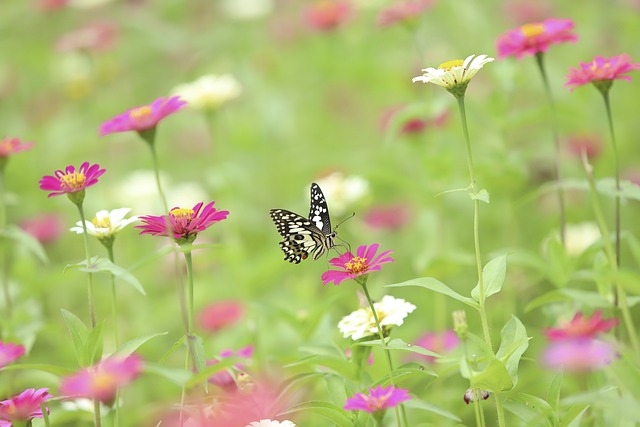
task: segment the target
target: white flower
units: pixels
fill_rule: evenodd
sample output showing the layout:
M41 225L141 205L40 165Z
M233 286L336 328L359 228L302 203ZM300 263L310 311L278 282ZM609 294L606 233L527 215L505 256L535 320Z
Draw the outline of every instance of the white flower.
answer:
M101 6L110 2L114 0L72 0L68 3L70 7L74 7L80 9L87 9L95 7Z
M125 216L130 212L131 208L119 208L111 211L103 210L97 212L95 218L90 221L85 221L88 234L100 238L108 238L114 235L128 225L138 220L137 215L125 220ZM82 222L78 221L75 227L73 227L69 230L81 235L83 232Z
M378 330L370 307L362 307L345 317L339 322L338 327L345 338L350 336L354 341L369 336L378 335ZM381 327L384 329L394 325L399 326L403 324L404 319L407 315L415 310L416 306L402 299L396 298L389 295L385 295L380 302L375 302L374 307L378 316Z
M177 95L186 101L190 107L197 109L216 109L228 102L238 97L242 93L242 88L239 82L230 74L226 74L218 76L211 74L203 76L191 83L183 84L178 86L173 90L172 94Z
M257 422L253 422L244 427L297 427L295 426L297 425L290 421L286 420L281 422L277 421L273 421L269 419L264 419Z
M229 17L233 19L241 20L256 19L265 16L272 12L274 7L273 0L221 0L219 6L222 12Z
M334 172L315 181L321 188L326 198L329 209L332 214L338 216L343 215L349 206L365 197L369 192L369 184L364 178L354 175L346 176L341 172Z
M565 228L565 249L567 254L573 256L577 256L584 252L589 247L601 239L600 231L597 225L593 222L583 222L576 224L567 224Z
M483 54L478 56L472 55L468 56L464 61L460 60L456 60L448 61L438 66L438 68L428 68L421 70L425 73L421 76L415 77L411 81L415 83L419 81L426 83L433 83L448 89L465 84L487 63L495 60Z

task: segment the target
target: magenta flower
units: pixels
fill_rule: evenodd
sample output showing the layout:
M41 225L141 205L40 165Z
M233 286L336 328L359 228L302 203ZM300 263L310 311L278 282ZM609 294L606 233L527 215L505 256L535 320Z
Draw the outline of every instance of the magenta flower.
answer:
M408 224L411 220L412 214L408 206L401 204L397 204L393 205L387 205L373 206L369 211L364 214L364 221L371 229L383 229L395 231Z
M8 365L16 360L22 356L25 352L25 347L21 345L17 345L13 343L6 343L0 342L0 369Z
M56 170L53 176L45 176L39 181L40 189L51 192L47 197L59 196L59 195L82 192L87 188L97 183L99 177L103 175L107 170L101 169L98 164L91 165L85 161L76 172L75 166L67 166L66 171Z
M0 401L0 425L9 426L25 425L34 418L42 418L43 416L41 405L53 396L49 394L47 388L36 389L30 388L15 396L8 400ZM47 407L47 414L49 412Z
M509 31L498 38L496 45L499 59L512 55L519 59L526 55L534 55L540 53L546 52L551 45L566 42L575 42L579 38L572 31L575 25L574 22L568 19L560 19L550 18L538 23L530 23Z
M634 63L629 55L622 54L608 59L600 56L595 57L591 62L580 64L580 68L574 68L570 69L565 86L570 87L570 92L576 87L590 83L608 85L612 84L613 80L620 80L631 81L631 77L624 74L640 68L640 64Z
M448 330L441 332L429 332L424 334L415 341L414 344L439 354L447 353L454 349L458 346L460 341L456 333L452 330ZM418 358L423 359L430 363L435 363L436 358L432 356L420 355L412 352L411 358Z
M377 19L377 25L380 27L386 27L398 23L410 23L414 18L428 9L432 6L434 0L409 0L395 3L381 11Z
M42 244L48 244L57 241L62 234L66 232L66 223L59 214L43 213L32 217L25 218L18 223L19 227L37 239Z
M598 334L606 332L618 324L618 319L614 318L602 320L602 311L598 310L590 317L585 317L582 312L577 312L571 321L559 328L546 328L545 334L550 341L557 341L578 338L596 338Z
M199 321L201 328L209 332L216 332L237 322L244 315L244 306L240 301L232 300L214 302L207 306L200 312Z
M315 30L324 31L329 31L338 27L348 21L352 13L352 9L349 3L344 0L319 0L307 6L304 12L304 20L307 25Z
M380 385L375 388L370 388L368 394L358 393L347 400L343 408L346 410L359 410L372 413L381 410L394 407L405 401L410 400L410 396L408 390L395 388L395 387L391 385L384 388Z
M177 96L167 98L158 98L151 104L133 108L128 110L121 114L112 118L105 122L100 127L100 135L104 136L112 133L132 131L140 132L155 128L160 121L166 117L178 111L188 104Z
M206 361L206 366L211 366L220 362L220 360L230 357L238 357L248 359L252 357L254 349L252 345L249 345L237 351L229 350L224 350L220 352L219 359L214 359ZM212 374L208 379L209 382L224 388L231 386L235 386L236 384L231 374L226 369ZM237 363L233 366L240 370L244 369L244 365L241 363Z
M0 142L0 158L7 158L16 153L23 151L29 150L34 146L34 142L24 142L17 138L3 138Z
M557 341L550 343L543 353L543 362L545 366L551 369L563 368L570 372L586 372L602 368L612 363L617 357L617 353L611 344L600 340L585 338L573 338L567 340Z
M381 269L381 265L394 260L386 255L392 252L391 250L385 251L376 256L376 253L380 245L376 243L368 247L365 245L358 247L355 257L350 251L345 253L336 258L329 260L332 266L337 267L342 270L329 270L322 274L323 285L334 281L334 285L338 285L343 281L349 279L354 279L367 274L372 271L376 271Z
M63 378L60 388L60 393L70 397L80 397L96 399L108 405L112 403L115 397L117 389L128 384L138 377L142 369L142 361L140 357L136 355L132 355L125 358L108 358L91 367L82 370L70 376Z
M168 227L172 237L180 242L185 241L192 242L196 237L198 232L203 231L213 224L227 218L229 211L219 211L213 207L216 202L211 202L202 209L203 201L193 206L193 209L175 207L170 211L168 215L158 216L143 216L138 219L145 224L133 227L144 230L139 234L149 234L157 236L169 236Z

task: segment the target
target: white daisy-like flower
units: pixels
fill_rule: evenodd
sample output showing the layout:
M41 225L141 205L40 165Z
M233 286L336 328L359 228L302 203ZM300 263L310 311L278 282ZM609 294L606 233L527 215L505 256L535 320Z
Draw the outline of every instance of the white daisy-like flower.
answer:
M377 335L378 331L373 314L369 306L359 309L346 316L338 323L338 327L345 338L350 337L354 340L357 340L366 337ZM378 316L381 327L385 330L393 326L400 326L408 315L415 310L416 306L402 299L387 295L378 302L374 302L374 307Z
M362 177L355 175L346 176L341 172L334 172L326 176L315 181L321 188L326 198L331 214L338 216L344 214L349 207L369 194L369 183Z
M189 107L202 110L213 110L238 97L242 91L242 87L238 81L230 74L216 75L210 74L201 77L193 82L177 86L172 92L172 95L177 95L188 102Z
M295 426L297 425L290 421L286 420L281 422L268 419L264 419L257 422L253 422L244 427L297 427Z
M452 60L441 64L436 68L427 68L422 70L425 74L413 78L412 82L432 83L443 87L449 90L458 86L466 85L475 74L486 64L495 60L495 59L483 54L478 56L474 55L469 56L464 60Z
M128 225L138 220L137 215L125 220L125 216L130 212L131 208L119 208L111 211L103 210L97 212L95 217L90 221L85 221L87 233L100 239L110 238ZM84 233L81 221L77 221L76 226L70 229L70 231L80 234Z
M601 239L601 233L596 223L592 222L581 222L583 223L571 224L567 224L565 228L565 249L567 254L573 256L577 256L584 252L589 247Z

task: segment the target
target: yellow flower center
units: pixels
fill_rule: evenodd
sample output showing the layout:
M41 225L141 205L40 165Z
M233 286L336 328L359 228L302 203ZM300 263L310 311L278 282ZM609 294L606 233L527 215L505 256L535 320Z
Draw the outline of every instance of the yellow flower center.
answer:
M345 262L345 266L348 272L352 274L360 274L367 270L367 266L366 259L356 256L346 263Z
M464 60L456 59L458 60L453 60L447 61L439 65L438 68L446 71L450 71L451 69L455 67L459 67L463 66L464 62Z
M169 213L174 219L179 220L183 219L189 221L193 218L194 213L193 209L183 208L176 208L172 210Z
M78 189L85 185L86 176L78 171L73 173L67 174L61 177L60 182L62 188L66 187L72 189Z
M392 396L392 390L389 391L383 395L376 397L368 395L364 395L363 397L369 408L374 409L382 409L387 400Z
M129 117L135 121L139 121L151 116L152 110L151 106L143 106L136 108L132 109L129 113Z
M520 27L520 30L525 37L529 38L537 36L543 34L545 31L544 25L540 23L534 23L532 24L527 24Z
M100 390L109 390L114 389L117 385L115 376L105 373L95 373L92 378L91 383L94 388Z
M111 224L110 219L109 217L105 217L101 220L100 220L96 217L94 218L93 218L91 222L97 227L100 228L111 228Z

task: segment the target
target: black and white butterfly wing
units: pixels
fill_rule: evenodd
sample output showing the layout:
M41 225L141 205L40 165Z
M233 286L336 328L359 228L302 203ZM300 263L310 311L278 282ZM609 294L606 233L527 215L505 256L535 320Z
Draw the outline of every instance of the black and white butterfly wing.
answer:
M329 213L325 197L318 184L312 182L311 187L311 197L309 218L316 226L320 230L326 235L330 235L332 232Z
M276 226L279 233L283 238L279 244L285 256L285 260L296 264L305 259L311 254L314 254L313 258L316 259L328 249L328 245L327 238L321 230L310 220L292 212L281 209L271 209L270 215Z

